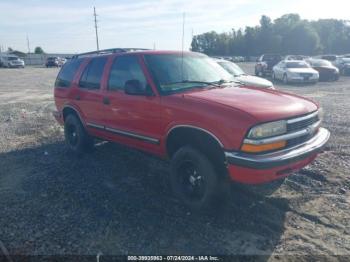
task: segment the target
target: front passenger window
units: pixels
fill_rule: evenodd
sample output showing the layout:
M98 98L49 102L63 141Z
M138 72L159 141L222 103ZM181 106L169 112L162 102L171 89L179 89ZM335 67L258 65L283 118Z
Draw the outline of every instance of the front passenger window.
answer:
M140 65L137 57L133 55L134 56L120 56L115 59L112 66L110 73L108 84L108 90L124 90L125 83L130 80L137 80L141 83L141 87L145 90L147 86L147 82Z

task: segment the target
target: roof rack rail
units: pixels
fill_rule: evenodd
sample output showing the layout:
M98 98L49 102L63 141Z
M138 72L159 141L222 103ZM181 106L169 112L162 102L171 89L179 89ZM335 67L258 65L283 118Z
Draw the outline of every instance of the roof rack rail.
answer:
M77 55L72 56L72 59L82 57L86 57L94 55L102 55L106 54L119 53L129 52L140 51L149 50L151 49L137 48L110 48L112 49L107 49L96 51L89 52L77 54Z

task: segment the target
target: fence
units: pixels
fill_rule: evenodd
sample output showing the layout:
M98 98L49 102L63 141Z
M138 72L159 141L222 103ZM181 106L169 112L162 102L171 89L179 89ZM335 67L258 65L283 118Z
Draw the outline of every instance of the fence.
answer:
M24 61L26 65L44 65L47 58L48 57L53 57L57 56L58 57L63 57L63 58L67 57L71 57L74 55L72 54L26 54L26 56L22 58Z

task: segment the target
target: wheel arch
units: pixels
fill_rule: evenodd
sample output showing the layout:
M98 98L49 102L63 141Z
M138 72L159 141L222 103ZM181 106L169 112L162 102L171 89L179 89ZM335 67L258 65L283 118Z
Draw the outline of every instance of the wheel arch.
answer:
M65 105L62 110L63 121L65 121L66 117L70 114L76 115L82 124L85 126L85 122L84 122L82 117L81 116L81 115L78 110L74 107L70 105Z
M222 173L222 171L226 171L226 160L224 152L224 146L220 139L215 135L211 132L203 128L195 126L189 125L178 125L171 128L167 133L165 144L165 147L167 155L170 158L175 154L177 150L186 145L190 145L194 147L206 155L207 155L210 160L212 160L216 168Z

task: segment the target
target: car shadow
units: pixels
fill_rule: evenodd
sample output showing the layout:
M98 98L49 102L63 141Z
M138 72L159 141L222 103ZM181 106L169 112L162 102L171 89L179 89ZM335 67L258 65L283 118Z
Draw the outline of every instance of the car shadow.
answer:
M62 140L33 148L24 149L0 154L0 202L3 214L0 219L0 236L11 254L96 254L100 252L111 255L130 254L152 255L156 254L229 255L260 255L261 260L267 260L279 243L284 229L285 214L289 207L287 199L260 196L236 186L232 191L232 196L224 209L213 209L211 213L194 214L182 206L171 194L168 183L168 163L138 151L110 143L100 143L93 152L78 156L68 152Z

